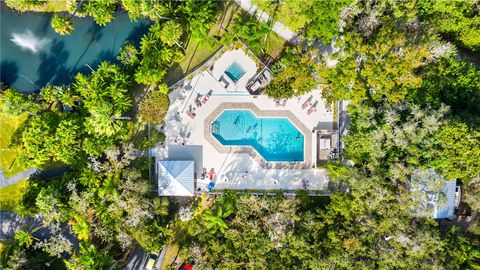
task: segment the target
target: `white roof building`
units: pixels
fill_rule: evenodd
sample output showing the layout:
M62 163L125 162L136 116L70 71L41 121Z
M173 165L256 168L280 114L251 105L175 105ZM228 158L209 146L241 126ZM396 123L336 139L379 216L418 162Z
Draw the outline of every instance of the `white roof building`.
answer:
M194 196L194 161L190 160L161 160L158 164L158 196Z
M417 203L416 215L421 216L429 216L438 219L444 219L446 218L451 219L455 217L455 208L457 208L456 179L451 180L447 180L440 174L436 173L434 169L429 169L425 170L415 170L411 178L411 190L415 195Z

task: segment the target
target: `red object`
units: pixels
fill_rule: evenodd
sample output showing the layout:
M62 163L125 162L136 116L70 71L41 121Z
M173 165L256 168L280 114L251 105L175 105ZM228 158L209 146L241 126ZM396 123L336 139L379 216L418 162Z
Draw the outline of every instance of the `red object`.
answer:
M191 117L192 119L196 116L195 115L193 112L189 111L187 111L187 115Z
M209 97L207 94L203 99L203 104L204 104L208 101Z
M184 263L180 266L179 270L192 270L193 268L191 264L188 264Z
M212 180L214 175L214 170L212 167L209 174L210 178L210 180Z
M311 105L310 99L309 99L306 101L305 102L302 106L302 109L304 109L309 106Z
M307 113L309 116L312 112L317 111L316 105L315 105L311 107L307 112Z

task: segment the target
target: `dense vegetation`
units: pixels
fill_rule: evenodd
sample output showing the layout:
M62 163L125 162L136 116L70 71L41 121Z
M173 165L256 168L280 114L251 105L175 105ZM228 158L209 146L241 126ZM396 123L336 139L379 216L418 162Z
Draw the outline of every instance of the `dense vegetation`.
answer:
M300 192L296 197L244 195L229 193L217 196L201 197L189 209L183 208L177 217L169 200L157 198L148 179L149 159L136 157L134 149L145 150L152 144L144 138L146 124L160 124L168 108L168 88L164 83L168 68L180 61L185 53L186 39L209 42L208 32L213 25L220 9L216 1L165 1L109 0L105 1L68 1L68 12L77 16L91 16L101 26L114 19L115 12L123 7L132 19L149 19L152 25L138 47L126 43L118 57L120 64L102 63L90 75L78 74L70 86L45 86L39 93L26 96L10 88L2 92L2 111L9 116L29 116L14 136L13 145L20 150L19 159L24 165L43 169L64 168L66 172L48 179L30 179L16 211L20 215L40 217L41 224L37 227L18 230L11 246L0 259L6 269L28 269L60 257L69 269L105 269L123 266L129 253L137 243L148 252L156 252L166 244L180 246L180 257L193 261L198 268L212 269L480 269L480 226L474 217L468 226L457 226L456 220L445 225L427 217L415 215L421 195L411 189L413 172L433 169L447 179L457 179L463 188L463 200L476 216L480 210L480 71L478 67L479 5L474 1L460 0L451 5L441 1L424 0L410 1L368 0L346 1L276 1L261 4L271 12L288 13L292 22L297 18L301 34L310 45L287 47L272 67L274 78L265 93L274 98L290 98L320 87L329 103L342 99L351 101L348 109L351 122L340 161L327 163L334 188L330 197L310 197ZM256 51L265 54L271 25L250 20L244 14L233 18L232 31L222 36L222 42L229 43L238 37ZM45 3L35 0L8 0L6 4L22 11L37 10ZM60 33L67 34L74 29L68 17L55 16L51 25ZM334 38L336 49L329 54L320 54L314 45L319 41L329 45ZM34 238L35 231L47 229L52 233L48 239ZM426 183L439 189L442 177L425 179ZM162 134L154 131L152 138L163 140Z
M124 264L130 251L137 245L149 252L156 252L167 243L173 233L166 227L171 219L168 200L163 200L154 195L149 177L149 161L146 157L137 158L137 149L146 150L155 142L163 140L163 135L154 129L149 136L145 125L162 123L169 105L168 96L169 88L162 82L168 68L183 57L183 43L189 38L202 38L217 16L218 8L215 2L207 3L194 1L178 2L162 2L142 1L143 5L152 5L159 10L148 9L150 13L136 13L134 4L124 0L130 16L135 19L148 18L152 21L149 30L141 40L139 48L127 42L118 57L120 64L103 62L89 74L77 74L72 85L47 85L36 93L25 95L9 87L1 93L2 113L12 117L28 116L22 127L16 130L9 148L18 149L18 161L26 167L35 167L43 170L56 169L61 173L46 180L33 178L28 181L20 203L15 210L21 216L37 216L42 222L36 227L27 227L17 231L14 242L9 242L7 250L2 252L2 269L28 269L53 261L62 262L70 269L105 269L114 264ZM116 1L69 1L69 12L78 16L91 15L100 26L112 21L120 3ZM69 17L55 15L52 20L52 27L61 34L68 34L74 30ZM19 10L32 10L35 1L8 1L8 5L17 5ZM34 236L38 230L47 230L51 233L49 237L40 239ZM68 233L70 227L74 234Z

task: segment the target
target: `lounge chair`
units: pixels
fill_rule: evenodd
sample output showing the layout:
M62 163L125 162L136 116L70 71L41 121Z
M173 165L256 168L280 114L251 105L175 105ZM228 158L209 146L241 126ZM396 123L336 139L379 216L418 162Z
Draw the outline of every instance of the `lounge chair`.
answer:
M199 107L201 107L202 103L199 98L196 98L195 100L195 104Z
M197 115L195 113L191 111L187 111L186 114L193 119L195 119L193 118Z
M204 104L208 101L209 97L209 95L205 95L202 101L203 105Z
M318 101L316 101L309 109L307 112L308 116L309 115L312 113L317 111L317 107L316 107L318 103Z
M209 173L209 176L210 180L213 180L214 174L214 170L212 167Z
M213 91L214 90L210 90L204 97L202 103L205 104L208 100L211 95L212 95Z
M313 97L314 96L310 96L304 103L302 106L302 109L304 109L311 105L311 101Z

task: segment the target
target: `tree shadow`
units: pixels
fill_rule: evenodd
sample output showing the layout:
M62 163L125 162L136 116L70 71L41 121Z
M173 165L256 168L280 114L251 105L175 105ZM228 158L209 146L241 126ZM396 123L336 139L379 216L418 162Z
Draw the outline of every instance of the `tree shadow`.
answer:
M65 65L69 55L68 51L66 51L64 42L56 39L52 43L52 45L49 51L40 55L41 62L37 70L38 78L35 84L41 86L48 84L61 84L66 83L71 81L69 69Z
M152 23L148 21L142 21L136 25L131 31L130 33L125 40L125 42L127 41L131 43L135 46L138 47L140 43L142 37L148 32L149 28Z
M90 39L88 43L83 51L79 56L77 60L71 69L72 71L81 69L82 68L77 68L77 66L81 61L93 43L98 41L101 39L102 35L100 32L102 28L98 25L94 23L90 27L87 31L86 35L90 36Z
M7 85L12 85L18 78L18 76L19 68L17 63L13 61L9 60L2 60L0 63L0 80L1 82L6 84Z

